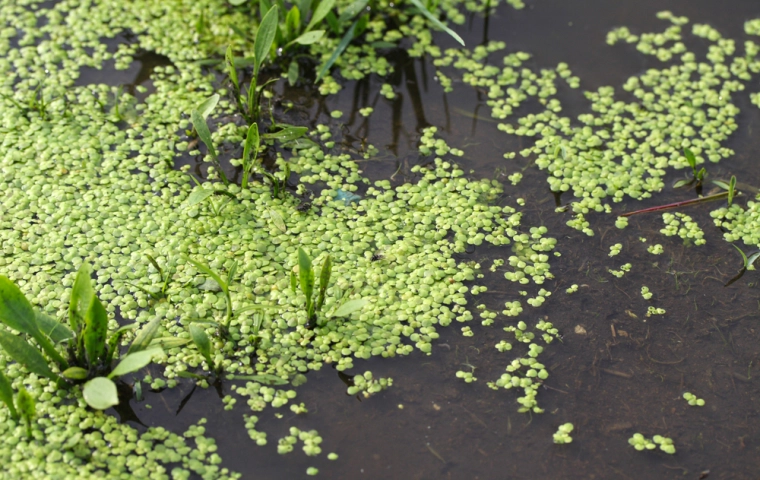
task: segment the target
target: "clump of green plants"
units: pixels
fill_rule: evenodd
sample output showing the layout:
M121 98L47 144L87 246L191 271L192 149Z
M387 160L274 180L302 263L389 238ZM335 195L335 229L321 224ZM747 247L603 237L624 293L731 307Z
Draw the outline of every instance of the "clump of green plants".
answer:
M367 371L363 374L353 376L352 381L353 385L349 386L347 390L347 395L356 395L360 393L366 398L368 398L372 395L380 392L392 386L393 382L392 378L374 378L373 374L369 371Z
M69 307L69 327L34 309L19 288L6 277L0 275L0 322L23 335L19 336L0 329L0 345L10 357L33 373L57 382L62 386L84 383L82 393L84 399L91 407L102 410L119 403L117 388L112 379L139 370L149 364L161 350L160 346L151 345L160 325L157 318L141 330L115 368L111 366L118 350L121 337L130 329L137 328L136 324L121 327L109 335L107 312L92 288L90 267L85 262L79 269L72 289ZM59 373L54 372L50 365L58 369ZM43 355L35 344L42 348Z
M566 423L559 426L557 432L553 434L553 442L556 444L570 444L573 440L570 434L573 431L574 427L572 423Z
M695 185L696 193L701 196L703 181L707 173L705 168L703 167L697 171L697 161L695 155L689 148L685 148L683 151L684 156L692 170L692 179L684 179L680 180L674 184L674 188L679 188L679 187Z
M652 450L656 448L656 444L652 440L648 439L639 433L635 433L627 442L634 447L638 451L648 450Z
M725 286L728 286L740 279L748 270L755 270L754 264L760 257L760 251L756 251L747 256L742 249L738 247L734 244L731 245L738 251L742 258L743 264L738 273L725 284Z
M684 392L683 397L687 402L690 406L697 406L701 407L705 405L705 403L704 399L699 398L695 395L689 392Z

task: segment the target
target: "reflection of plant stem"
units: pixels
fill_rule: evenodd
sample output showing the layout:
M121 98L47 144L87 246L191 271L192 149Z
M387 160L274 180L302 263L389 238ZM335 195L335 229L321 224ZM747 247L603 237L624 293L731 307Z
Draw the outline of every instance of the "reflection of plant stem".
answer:
M658 206L648 208L626 213L619 215L622 217L628 217L634 215L659 211L681 207L704 203L728 197L729 192L722 192L717 194L711 195L705 197Z

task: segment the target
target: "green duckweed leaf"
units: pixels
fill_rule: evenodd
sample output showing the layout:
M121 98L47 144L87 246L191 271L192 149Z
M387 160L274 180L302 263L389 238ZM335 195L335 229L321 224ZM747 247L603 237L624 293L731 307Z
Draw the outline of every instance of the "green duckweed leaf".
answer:
M433 25L449 34L453 38L459 43L463 46L465 46L465 43L461 37L455 32L446 26L423 5L420 0L409 0Z
M19 288L9 279L0 275L0 321L9 327L20 332L32 335L39 331L37 325L34 311L31 305Z
M117 389L115 383L111 380L105 377L96 377L84 384L83 391L83 397L86 403L91 407L98 410L104 410L118 404L119 402Z
M348 316L353 313L362 309L366 305L370 303L368 299L354 299L346 302L337 309L332 315L334 317L344 317Z
M128 354L136 353L147 349L152 341L155 337L161 324L161 319L157 317L148 323L136 336L128 350Z
M88 371L83 368L74 366L76 367L71 367L67 369L62 372L62 377L73 380L85 380L88 376Z
M137 371L148 365L152 360L155 355L161 352L161 350L157 348L150 348L152 349L143 350L124 356L119 363L108 376L109 379Z
M256 62L254 69L254 77L257 77L261 66L268 57L278 28L278 8L275 4L267 12L260 23L256 35L254 46L254 50Z
M12 386L10 382L4 374L0 370L0 398L6 405L9 409L13 418L18 418L18 413L14 405L13 398L13 391Z
M51 370L46 360L41 353L22 338L4 331L0 330L0 345L10 357L33 373L56 381L59 377Z
M295 375L291 381L291 385L295 387L297 387L306 383L308 378L304 375L299 373Z

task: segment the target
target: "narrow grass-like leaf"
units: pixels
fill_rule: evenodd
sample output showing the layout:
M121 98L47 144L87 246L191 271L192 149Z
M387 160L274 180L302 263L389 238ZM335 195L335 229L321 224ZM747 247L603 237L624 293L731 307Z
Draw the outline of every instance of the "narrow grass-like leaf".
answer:
M207 362L209 369L214 369L215 366L211 358L211 343L204 329L192 323L189 327L191 338L201 354Z
M685 179L681 179L675 183L673 187L675 188L679 188L685 186L691 185L694 181L693 179L689 180Z
M695 156L691 150L687 148L684 148L684 155L692 169L695 177L696 177L697 172L696 168L697 164Z
M307 134L309 128L305 127L287 126L276 132L263 134L262 138L266 140L277 140L284 143L290 141L300 138Z
M332 263L331 256L328 254L324 261L322 268L320 272L319 293L316 308L317 311L321 310L324 303L326 293L329 283L331 275L332 267Z
M313 268L311 260L308 254L303 249L299 247L298 252L299 274L299 280L301 289L307 299L307 303L310 303L313 292L314 282L315 281Z
M243 176L241 184L241 188L247 188L248 180L253 167L258 157L260 142L259 132L257 123L253 122L250 126L247 132L246 139L244 144L243 159Z
M117 389L115 383L111 380L105 377L96 377L84 384L83 391L83 397L86 403L91 407L98 410L104 410L118 404L119 402Z
M9 327L15 330L32 335L36 333L38 329L36 322L34 309L21 291L12 281L4 276L0 276L0 321Z
M229 269L227 277L227 286L231 285L235 278L237 271L239 265L237 261L233 261L232 264Z
M736 193L735 189L737 180L735 176L732 175L729 185L728 192L727 202L729 207L732 205L733 200Z
M754 253L749 256L746 262L747 268L748 268L752 267L755 262L760 258L760 251Z
M297 280L295 272L291 269L290 276L290 283L291 289L294 293L296 292L297 284Z
M144 350L129 354L123 357L119 363L108 376L109 379L137 371L148 365L152 360L155 355L161 352L161 350L157 348L153 348Z
M41 332L56 343L60 343L75 338L74 333L62 323L55 319L41 312L37 311L35 312L36 322Z
M189 262L196 268L202 272L210 277L219 284L220 288L226 293L228 290L228 284L217 274L208 267L207 266L188 257L184 258Z
M182 346L190 343L190 339L184 338L171 336L162 337L154 338L150 343L148 348L156 347L160 347L165 350Z
M321 39L324 35L325 31L323 30L313 30L302 34L291 42L289 44L296 43L303 45L310 45L315 43Z
M10 382L4 374L0 370L0 398L6 405L9 409L13 418L18 418L18 413L14 405L13 398L13 391L12 386Z
M36 405L34 399L25 388L21 386L16 396L16 406L21 417L27 425L27 436L31 437L31 426L33 418L36 416Z
M350 5L342 11L338 19L339 23L344 23L354 18L358 14L362 12L368 4L368 0L356 0Z
M334 317L345 317L361 309L366 305L370 303L368 299L354 299L346 302L337 309L332 315Z
M240 90L238 77L237 74L235 60L232 50L232 46L228 45L225 55L225 63L227 67L229 77L233 84L235 90L235 94L238 95ZM202 112L201 108L199 106L198 110ZM202 115L205 121L206 115Z
M148 323L136 336L128 350L128 354L135 353L146 350L157 334L161 323L161 319L157 317Z
M278 23L278 6L272 6L267 12L262 20L256 33L254 48L256 63L254 67L254 77L258 77L258 73L263 63L268 57L277 31Z
M314 12L310 21L305 29L306 32L309 32L316 25L324 19L327 14L331 11L335 4L335 0L322 0L314 11Z
M31 372L36 374L56 381L59 377L52 371L43 355L35 348L26 342L23 338L14 335L0 329L0 345L12 359L25 367Z
M433 25L449 34L453 38L459 43L463 46L465 46L465 43L461 37L455 32L449 28L445 25L424 6L419 0L409 0Z
M318 83L330 69L337 59L343 52L354 37L354 34L358 21L357 19L345 33L335 50L327 61L319 71L314 83Z
M88 371L82 367L78 367L74 366L67 369L62 372L62 377L73 380L85 380L88 376Z
M85 318L85 327L83 331L85 352L90 365L97 365L105 360L107 331L108 331L108 315L101 301L97 297L93 297L90 307Z
M200 139L206 146L209 153L216 162L217 159L217 154L211 137L211 133L205 119L202 116L198 110L192 110L191 115L191 120L196 131Z
M214 94L202 102L197 109L203 118L206 119L216 106L220 98L219 94Z

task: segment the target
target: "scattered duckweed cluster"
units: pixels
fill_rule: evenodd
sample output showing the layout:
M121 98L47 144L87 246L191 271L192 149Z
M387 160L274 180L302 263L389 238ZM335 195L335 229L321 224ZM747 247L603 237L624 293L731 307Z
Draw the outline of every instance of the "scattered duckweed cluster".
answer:
M659 435L655 435L651 440L636 432L628 441L637 451L650 450L654 450L659 445L662 451L669 454L675 454L676 450L674 445L672 439Z
M665 251L664 250L661 244L657 244L653 245L650 245L647 249L648 252L654 255L658 255L663 253Z
M687 401L690 406L697 406L701 407L705 405L705 401L703 399L697 398L697 396L689 392L685 392L682 397Z
M553 434L553 442L556 444L567 444L571 443L573 439L570 435L574 428L573 423L566 423L559 426L557 432Z
M646 300L648 300L652 298L653 294L649 289L647 286L642 286L641 289L641 293L642 297Z
M659 231L666 236L673 236L677 235L685 241L693 242L696 246L705 244L704 233L697 223L688 215L678 212L674 214L668 213L662 213L662 219L666 226Z
M626 273L630 271L632 267L632 264L628 263L627 263L620 266L620 270L619 270L608 269L608 272L612 274L614 276L618 278L622 278L625 274Z
M372 373L370 371L366 371L363 375L355 375L353 378L353 385L348 387L347 392L348 395L356 395L360 393L366 398L370 397L373 394L378 393L390 387L393 383L392 378L374 378Z
M611 245L610 248L610 253L607 255L611 257L618 255L621 252L622 248L622 244L618 243L617 244Z

